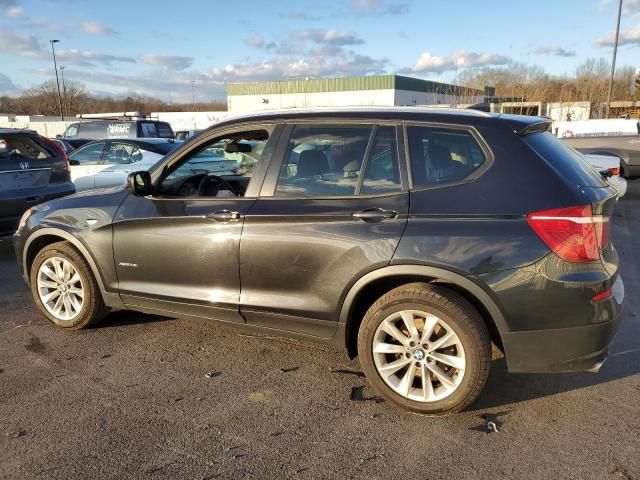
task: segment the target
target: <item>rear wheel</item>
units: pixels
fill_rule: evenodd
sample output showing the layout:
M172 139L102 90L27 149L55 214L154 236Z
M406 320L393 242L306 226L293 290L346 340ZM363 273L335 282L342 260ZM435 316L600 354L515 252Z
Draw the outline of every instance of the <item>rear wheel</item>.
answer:
M360 361L368 379L376 391L393 404L420 414L433 415L442 415L460 411L476 399L484 387L488 376L491 357L491 346L487 329L478 313L464 298L452 291L440 286L421 283L403 285L387 293L370 307L362 322L358 338L358 349Z
M104 318L108 311L103 301L99 288L90 268L85 259L73 247L69 242L59 242L47 246L37 254L32 265L30 279L32 292L36 305L49 321L60 327L74 329L81 329L95 324Z

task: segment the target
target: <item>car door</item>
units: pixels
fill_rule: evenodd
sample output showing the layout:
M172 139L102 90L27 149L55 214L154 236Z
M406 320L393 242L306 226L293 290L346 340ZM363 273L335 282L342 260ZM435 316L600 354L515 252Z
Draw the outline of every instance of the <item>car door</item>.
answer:
M155 195L143 197L130 194L120 207L114 220L113 241L114 257L121 296L125 304L137 307L234 322L244 322L238 308L240 285L238 261L240 238L245 215L255 201L270 157L270 146L277 134L271 125L255 125L248 127L210 132L178 155L169 156L159 168L162 173L156 181Z
M69 157L71 178L76 187L76 191L80 191L95 188L95 174L104 168L103 158L106 142L92 142L74 151Z
M271 164L259 198L246 216L240 248L241 311L248 323L323 337L332 337L336 327L342 298L348 288L365 273L389 264L407 221L408 207L407 183L400 137L395 124L352 123L337 122L332 123L312 123L287 126L279 143L275 161Z

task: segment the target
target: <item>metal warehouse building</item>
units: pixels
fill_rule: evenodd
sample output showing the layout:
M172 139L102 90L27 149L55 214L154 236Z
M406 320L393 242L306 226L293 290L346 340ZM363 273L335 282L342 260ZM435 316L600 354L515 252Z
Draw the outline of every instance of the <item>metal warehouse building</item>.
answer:
M228 112L243 113L269 109L332 106L395 106L410 105L465 104L482 103L486 96L493 96L491 87L486 87L485 91L443 83L396 75L382 75L376 76L349 77L246 83L233 83L227 85Z

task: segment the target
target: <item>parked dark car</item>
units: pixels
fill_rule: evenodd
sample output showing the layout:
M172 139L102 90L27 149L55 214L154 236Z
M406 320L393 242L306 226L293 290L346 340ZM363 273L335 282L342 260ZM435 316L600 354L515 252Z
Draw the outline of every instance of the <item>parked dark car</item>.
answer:
M65 139L86 139L95 140L109 138L174 138L174 133L169 123L155 120L121 120L101 119L74 123L69 125L62 136Z
M419 413L435 415L457 411L469 405L482 391L490 369L492 343L503 351L510 372L558 372L600 369L617 329L625 291L618 270L618 256L608 236L617 192L549 132L548 119L461 111L433 110L411 107L267 112L220 122L165 157L153 169L130 174L127 187L79 194L30 209L14 239L17 257L38 309L55 325L73 330L96 324L112 309L128 309L174 316L200 317L337 345L358 358L371 385L391 403Z
M0 235L12 234L16 231L21 216L28 208L43 202L73 193L75 189L70 177L68 160L60 148L48 139L39 135L34 131L28 130L0 128Z

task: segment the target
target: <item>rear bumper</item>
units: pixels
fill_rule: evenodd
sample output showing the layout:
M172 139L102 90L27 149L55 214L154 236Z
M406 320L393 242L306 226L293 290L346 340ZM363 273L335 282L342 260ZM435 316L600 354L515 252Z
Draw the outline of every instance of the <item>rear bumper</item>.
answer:
M570 372L597 369L606 358L608 349L614 338L619 326L624 296L624 286L619 275L612 287L612 297L597 304L601 313L600 317L606 320L597 323L563 328L529 331L507 332L502 334L502 339L509 371L516 373Z

